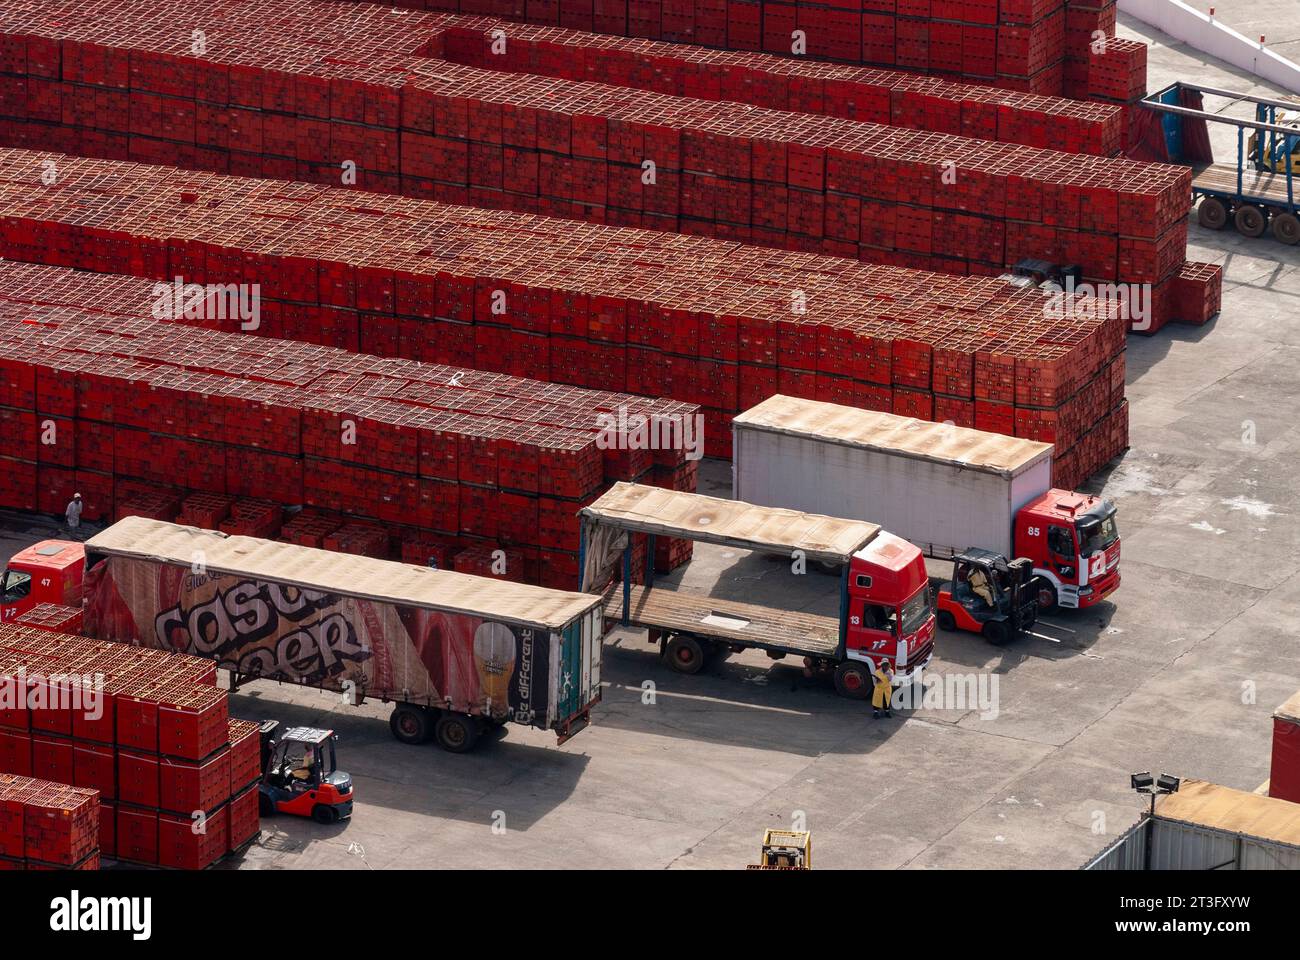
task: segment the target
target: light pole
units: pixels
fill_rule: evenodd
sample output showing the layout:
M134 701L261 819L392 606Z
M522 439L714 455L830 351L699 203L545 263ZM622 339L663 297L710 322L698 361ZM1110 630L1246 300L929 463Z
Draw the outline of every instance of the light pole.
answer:
M1150 772L1132 773L1130 779L1132 789L1136 792L1150 796L1150 804L1145 838L1144 861L1144 870L1150 870L1153 849L1154 819L1155 802L1157 797L1177 792L1180 785L1180 778L1162 774L1154 778Z

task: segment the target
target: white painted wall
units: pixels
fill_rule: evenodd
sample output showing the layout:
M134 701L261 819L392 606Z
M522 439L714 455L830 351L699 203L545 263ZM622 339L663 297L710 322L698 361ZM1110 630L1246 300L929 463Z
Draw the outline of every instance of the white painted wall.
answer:
M1118 0L1120 10L1203 52L1254 74L1264 80L1300 94L1300 65L1258 45L1258 37L1249 38L1215 19L1211 19L1207 12L1214 0L1198 0L1197 9L1180 0ZM1195 78L1187 78L1188 82L1195 82Z

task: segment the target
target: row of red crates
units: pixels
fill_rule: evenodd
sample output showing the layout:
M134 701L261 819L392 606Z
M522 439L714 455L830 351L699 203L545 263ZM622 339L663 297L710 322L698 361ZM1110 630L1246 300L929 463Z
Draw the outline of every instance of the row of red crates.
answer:
M96 791L71 787L59 783L10 774L0 769L0 869L99 869L98 826L99 806Z
M1113 105L1083 103L889 70L788 59L765 54L691 48L653 41L610 37L551 27L519 26L486 18L455 20L429 41L428 52L454 62L479 68L606 84L706 100L741 102L764 108L816 114L1080 153L1114 155L1124 146L1120 111ZM504 32L509 36L504 48L497 40Z
M0 331L0 420L17 441L0 467L7 504L28 509L61 510L57 497L81 491L88 511L175 518L181 510L177 493L185 490L262 499L236 518L197 503L189 519L235 533L273 535L279 524L277 504L304 504L435 533L460 534L562 552L577 551L577 509L612 479L695 484L686 457L703 454L693 406L528 382L518 383L513 399L494 396L512 385L508 379L461 370L434 371L400 360L374 360L370 381L354 376L363 395L387 379L404 402L353 404L329 369L362 369L369 358L297 344L201 330L131 316L131 302L111 300L115 278L6 263L0 273L7 297L35 282L46 301L95 302L102 311L121 311L112 330L84 310L2 299L3 312L12 322ZM231 394L246 393L262 378L325 377L323 392L284 387L255 410L271 439L294 454L234 444L244 424L228 414L218 428L207 418L212 396L180 372L197 364L232 384ZM434 429L416 416L425 393L413 387L460 377L464 403L526 412L525 396L534 395L545 417L569 426L540 432L511 429L511 422L464 415ZM636 442L629 417L669 417L684 429ZM325 546L365 553L368 530L334 530ZM163 433L116 423L118 416L138 423L156 416L169 418ZM309 407L338 421L313 435ZM379 447L354 457L352 446ZM201 419L186 417L186 407L203 412ZM137 280L135 295L150 286ZM328 413L331 402L346 414Z
M0 727L112 745L183 760L203 761L228 743L228 710L225 693L215 687L215 665L207 659L148 651L126 645L58 634L43 629L6 626L0 634L0 678L15 696L0 709Z
M0 771L98 790L103 801L119 801L184 816L214 813L222 804L260 778L260 751L257 724L231 720L228 746L223 746L202 761L189 761L93 742L0 728Z
M100 802L99 845L104 856L128 862L174 869L198 870L211 866L229 854L240 851L258 837L260 830L258 787L254 785L233 796L204 819L200 829L192 817L122 803Z
M794 130L786 113L763 110L721 114L706 101L639 90L629 93L598 84L553 80L460 66L424 56L425 35L410 28L404 40L382 30L377 37L351 35L356 25L346 22L317 34L319 44L339 51L328 63L290 73L274 52L286 42L287 28L270 29L271 14L283 12L289 24L316 24L315 11L307 4L251 4L231 8L228 20L212 25L213 40L225 30L257 38L256 54L236 68L173 57L174 38L154 35L152 20L142 15L134 41L152 48L153 63L132 50L128 91L113 86L114 70L105 62L82 63L67 25L36 22L11 29L49 32L48 42L63 41L64 84L33 74L32 56L8 58L29 72L11 97L30 119L143 138L156 137L218 153L234 145L245 153L333 167L337 183L340 163L352 157L362 174L378 175L377 187L401 175L491 188L456 175L456 155L411 158L416 166L401 170L403 155L418 151L418 134L436 142L459 140L638 166L649 157L663 173L677 170L692 137L704 141L703 153L729 169L703 168L708 172L814 190L824 187L825 143L833 143L835 152L896 165L934 166L949 158L964 169L973 146L961 137L891 139L875 124L853 124L830 116L802 116ZM1048 153L1030 155L1020 178L1141 191L1145 180L1157 194L1174 172L1105 166L1104 157L1082 164ZM371 84L373 71L340 60L344 53L357 56L357 45L405 69L387 88ZM1157 221L1133 235L1155 237L1168 224ZM975 165L972 175L1000 176L997 166ZM413 135L404 148L394 133L399 129ZM113 30L132 33L130 19ZM328 71L328 86L312 70ZM843 184L846 193L858 193L852 182ZM447 142L440 151L465 150ZM875 199L909 199L889 193ZM333 121L325 137L324 119Z
M1066 32L1067 0L831 0L816 4L775 0L402 0L399 7L489 14L512 20L617 35L738 50L763 50L776 54L903 67L928 72L987 78L1024 89L1035 83L1037 92L1060 94L1060 70L1053 73L1057 87L1041 75L1073 52L1075 38Z
M300 299L304 317L338 309L332 299L388 311L453 317L459 331L510 322L512 337L494 335L495 355L474 356L484 366L529 354L511 347L526 335L568 328L599 332L613 342L573 339L585 364L571 371L550 365L551 378L600 377L604 388L645 393L699 390L706 403L715 392L713 366L731 360L910 386L890 370L894 340L919 340L966 355L968 362L999 355L999 362L1054 371L1066 393L1118 348L1098 352L1083 370L1072 357L1108 320L1089 316L1108 304L1054 316L1043 295L994 279L954 278L787 253L775 253L702 239L608 230L420 202L391 200L393 213L348 214L346 191L185 174L136 165L65 159L69 183L34 200L23 169L15 178L25 189L0 184L0 199L15 215L0 225L0 250L11 259L166 277L182 273L197 283L256 282L264 299ZM246 241L246 251L220 245L235 225L283 210L285 189L297 192L295 239ZM437 232L455 266L433 273L427 263L429 233L398 239L416 213ZM225 435L243 446L274 445L284 432L263 416L250 417L265 438ZM332 387L334 378L285 357L279 363L302 382ZM452 322L410 327L426 334L429 353L444 350ZM173 219L168 198L184 185L203 193L204 204L179 204ZM240 397L246 406L271 408L284 388L268 383L257 398ZM221 387L197 371L180 381L193 392L212 394ZM151 212L153 237L131 237L132 212ZM140 283L133 310L152 310L159 297ZM222 406L207 403L191 418L208 432L209 412ZM75 186L82 175L100 177L97 192ZM404 385L385 391L382 382L371 391L401 401ZM389 266L369 266L377 246L385 249ZM172 316L182 322L238 326L209 319ZM258 331L294 337L295 329L269 326ZM83 406L79 412L88 419L112 419ZM1051 406L1053 401L1019 397L1020 404ZM149 356L165 363L171 342ZM663 354L679 354L691 363L664 362ZM648 348L631 357L623 343ZM368 315L366 328L386 324ZM240 417L234 430L251 429ZM680 384L665 387L665 373Z
M0 683L18 686L17 709L0 712L0 772L68 785L97 798L98 815L81 829L93 831L103 856L177 868L203 869L244 844L259 831L256 784L261 774L260 725L228 717L225 692L216 689L214 663L201 658L51 632L48 628L58 609L43 603L15 623L0 626ZM98 703L64 710L36 696L32 685L57 675L93 677L103 685ZM199 695L190 699L188 710L171 705L180 698L167 692L188 681Z

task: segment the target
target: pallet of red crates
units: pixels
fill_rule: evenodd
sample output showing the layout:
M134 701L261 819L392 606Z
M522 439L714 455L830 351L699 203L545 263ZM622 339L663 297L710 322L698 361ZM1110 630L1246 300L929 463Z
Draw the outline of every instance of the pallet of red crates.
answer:
M91 870L99 868L98 828L98 801L96 792L33 778L0 773L0 869L18 869Z

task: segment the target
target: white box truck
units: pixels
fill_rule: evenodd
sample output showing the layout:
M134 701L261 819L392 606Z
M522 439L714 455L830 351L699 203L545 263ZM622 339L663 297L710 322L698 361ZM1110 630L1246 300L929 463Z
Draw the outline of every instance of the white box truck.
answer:
M1040 578L1040 607L1089 607L1118 588L1120 545L1113 504L1101 498L1051 488L1051 444L806 399L775 395L733 419L733 497L747 502L872 521L917 545L927 556L951 560L973 546L1009 558L1028 557Z

